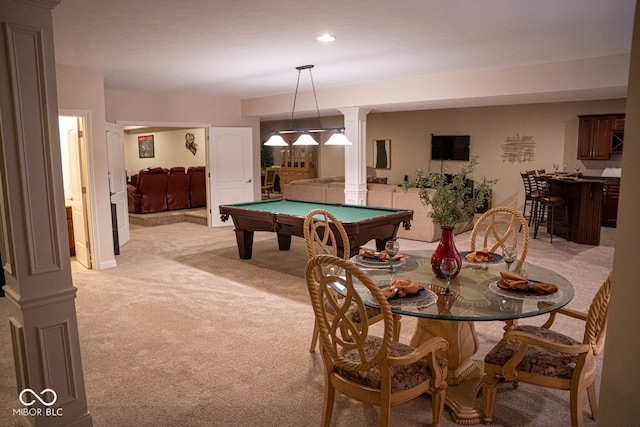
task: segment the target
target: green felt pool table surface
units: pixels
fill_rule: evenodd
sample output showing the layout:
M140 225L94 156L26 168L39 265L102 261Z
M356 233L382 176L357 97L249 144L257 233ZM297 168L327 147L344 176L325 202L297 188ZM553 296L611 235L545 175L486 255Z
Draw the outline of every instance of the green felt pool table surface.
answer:
M249 210L262 211L274 213L305 217L310 210L317 209L324 209L330 212L341 222L354 222L361 221L403 211L398 209L375 207L352 205L342 205L310 201L278 199L267 200L228 205Z
M251 254L254 231L270 231L278 233L279 250L289 250L292 235L303 237L303 227L304 219L308 212L314 209L325 209L336 217L343 225L349 236L352 254L357 254L360 246L375 238L377 247L382 251L385 241L395 237L400 223L406 228L410 228L410 221L413 216L413 211L388 208L338 204L299 200L274 199L219 206L221 217L224 222L231 216L234 223L240 258L245 259L251 258Z

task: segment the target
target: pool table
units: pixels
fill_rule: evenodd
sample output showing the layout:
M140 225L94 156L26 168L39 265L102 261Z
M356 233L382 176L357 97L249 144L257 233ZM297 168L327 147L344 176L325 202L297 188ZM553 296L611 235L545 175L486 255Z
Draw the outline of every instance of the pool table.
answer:
M290 250L291 239L293 235L303 237L303 226L305 217L310 210L317 209L325 209L334 215L343 225L349 237L351 256L357 254L360 247L374 238L378 250L383 250L386 241L395 237L400 224L409 230L414 211L387 208L327 203L313 201L293 200L283 198L225 205L220 205L219 209L222 221L227 221L231 216L234 223L239 255L241 259L250 259L252 255L253 237L255 231L268 231L277 233L279 250ZM342 256L343 248L338 246L338 253Z

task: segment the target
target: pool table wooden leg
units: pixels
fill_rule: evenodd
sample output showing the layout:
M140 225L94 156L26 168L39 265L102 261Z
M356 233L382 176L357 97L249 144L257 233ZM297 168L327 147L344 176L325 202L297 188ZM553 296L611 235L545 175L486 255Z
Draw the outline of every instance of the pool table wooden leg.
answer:
M290 250L291 244L291 234L277 233L278 245L280 250Z
M235 231L236 235L239 257L242 259L251 259L252 255L252 251L254 231L241 230L237 229Z

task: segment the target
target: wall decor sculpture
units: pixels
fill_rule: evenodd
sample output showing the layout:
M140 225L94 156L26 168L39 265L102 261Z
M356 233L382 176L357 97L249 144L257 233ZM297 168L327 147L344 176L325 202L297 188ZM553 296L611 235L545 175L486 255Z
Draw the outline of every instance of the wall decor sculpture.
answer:
M197 145L195 142L195 137L193 133L186 133L185 138L186 139L185 143L185 147L195 156L197 151Z
M503 162L507 161L510 163L517 163L530 162L534 161L534 150L536 143L532 136L515 134L517 136L507 137L505 143L501 145L503 152L502 156Z

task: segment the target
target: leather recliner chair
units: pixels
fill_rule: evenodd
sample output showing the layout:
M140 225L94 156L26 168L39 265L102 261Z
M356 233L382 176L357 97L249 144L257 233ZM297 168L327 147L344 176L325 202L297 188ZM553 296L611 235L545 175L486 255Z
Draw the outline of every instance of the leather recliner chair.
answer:
M206 189L205 166L192 166L188 168L187 173L191 176L190 181L189 193L190 201L191 208L206 206Z
M167 206L168 210L183 209L189 208L190 206L189 188L191 175L186 173L184 167L171 167L168 177L167 188Z
M128 211L130 213L141 213L141 195L135 186L131 184L127 184Z
M157 166L156 168L148 168L140 171L138 175L138 182L137 189L141 196L140 213L146 213L158 212L167 210L167 192L168 174L166 170Z

